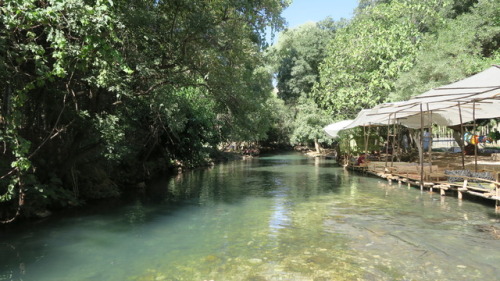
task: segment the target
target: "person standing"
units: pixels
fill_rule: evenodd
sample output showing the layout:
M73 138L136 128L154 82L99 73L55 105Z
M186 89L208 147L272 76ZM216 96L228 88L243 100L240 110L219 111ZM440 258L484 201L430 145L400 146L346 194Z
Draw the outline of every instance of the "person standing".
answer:
M423 137L423 150L424 152L429 151L431 145L432 137L430 132L426 129L425 129Z
M402 145L404 152L407 152L409 148L408 136L405 133L402 137Z

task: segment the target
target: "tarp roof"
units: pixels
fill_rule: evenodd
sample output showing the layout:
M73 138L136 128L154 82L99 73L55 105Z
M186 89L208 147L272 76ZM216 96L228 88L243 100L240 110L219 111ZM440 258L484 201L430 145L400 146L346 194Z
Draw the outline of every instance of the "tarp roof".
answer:
M453 101L457 102L460 101L465 102L475 100L494 99L500 97L500 66L495 65L479 73L459 81L440 87L428 91L411 99L414 100L423 100L424 102L443 101Z
M427 119L432 117L432 122L439 125L448 126L469 122L475 119L492 118L500 117L500 66L493 66L477 74L456 82L430 90L407 101L383 104L373 108L369 115L387 115L386 120L390 118L397 118L399 123L411 128L420 128L421 124L420 116L420 112L424 111L424 123L426 127L431 121ZM432 116L428 112L432 112Z
M456 82L430 90L407 101L388 103L382 104L370 109L365 109L360 112L353 122L346 126L345 129L353 128L358 126L381 125L393 124L396 118L398 123L411 128L421 128L421 111L423 112L424 126L428 126L432 118L432 123L444 126L451 126L469 122L475 119L495 118L500 117L500 66L493 66L477 74ZM458 105L460 102L460 109Z
M327 126L323 129L327 134L333 138L339 137L338 136L338 134L340 131L345 129L347 125L351 124L353 120L345 120L334 123L333 123Z
M445 102L419 103L408 102L406 105L399 104L398 106L389 106L383 105L379 108L375 108L366 113L370 118L377 117L383 123L388 123L388 118L396 118L398 123L411 128L420 128L421 124L421 110L420 106L422 105L422 112L424 120L424 125L427 126L432 118L432 123L443 126L451 126L469 122L475 119L483 119L500 117L500 100L485 100L480 102L461 103L459 108L458 102L447 101Z

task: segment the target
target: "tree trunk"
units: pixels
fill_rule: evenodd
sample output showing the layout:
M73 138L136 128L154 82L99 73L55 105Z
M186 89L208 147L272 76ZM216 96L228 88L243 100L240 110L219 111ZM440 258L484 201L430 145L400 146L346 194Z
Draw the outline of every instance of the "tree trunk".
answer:
M11 87L9 83L6 87L6 89L4 90L2 102L1 106L2 108L2 112L0 112L0 123L6 122L5 118L8 116L9 116L9 110L11 94Z
M453 134L452 135L454 139L461 148L464 146L462 139L462 137L460 129L455 127L448 127L451 128L453 130Z
M421 138L420 131L412 129L411 128L410 133L418 150L420 156L423 152L422 151L423 147L422 149L420 138Z
M314 140L315 148L315 149L317 153L321 153L321 147L317 139Z

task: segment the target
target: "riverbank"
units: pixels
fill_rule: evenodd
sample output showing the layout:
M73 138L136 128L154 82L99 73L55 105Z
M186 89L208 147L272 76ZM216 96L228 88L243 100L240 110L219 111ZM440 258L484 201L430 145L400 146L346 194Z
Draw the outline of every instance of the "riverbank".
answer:
M293 148L295 152L296 151L300 152L309 157L323 157L329 159L336 159L337 155L336 151L334 149L330 149L322 148L319 153L317 151L306 146L296 146Z
M47 197L42 200L34 200L38 194L31 191L26 196L22 206L18 206L18 200L7 202L0 202L0 221L14 220L6 224L21 222L36 222L58 214L70 212L75 213L81 212L85 213L87 209L99 209L110 202L114 205L121 204L120 201L127 201L157 193L154 183L161 179L176 177L183 173L199 169L206 169L224 163L243 160L258 157L261 153L280 152L291 150L293 148L279 147L258 147L260 148L230 151L212 150L208 157L186 161L178 160L166 161L161 158L142 163L136 161L125 163L110 165L103 162L97 162L90 168L85 167L80 170L75 169L71 177L65 180L56 177L49 183L45 184L45 190L49 190L53 196ZM18 209L19 215L15 216Z

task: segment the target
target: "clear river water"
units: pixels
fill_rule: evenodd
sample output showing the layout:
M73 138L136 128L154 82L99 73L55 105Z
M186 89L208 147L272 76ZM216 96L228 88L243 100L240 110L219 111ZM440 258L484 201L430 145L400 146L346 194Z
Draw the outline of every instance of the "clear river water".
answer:
M299 280L323 281L330 280L500 280L500 215L495 213L493 204L466 200L460 201L454 196L441 197L412 187L392 185L378 178L360 176L336 167L333 160L305 157L299 154L283 154L217 165L212 168L190 171L154 184L149 198L92 212L60 215L22 227L7 228L0 233L0 280L48 281L89 280L150 281L175 280L202 281L240 280L244 281Z

